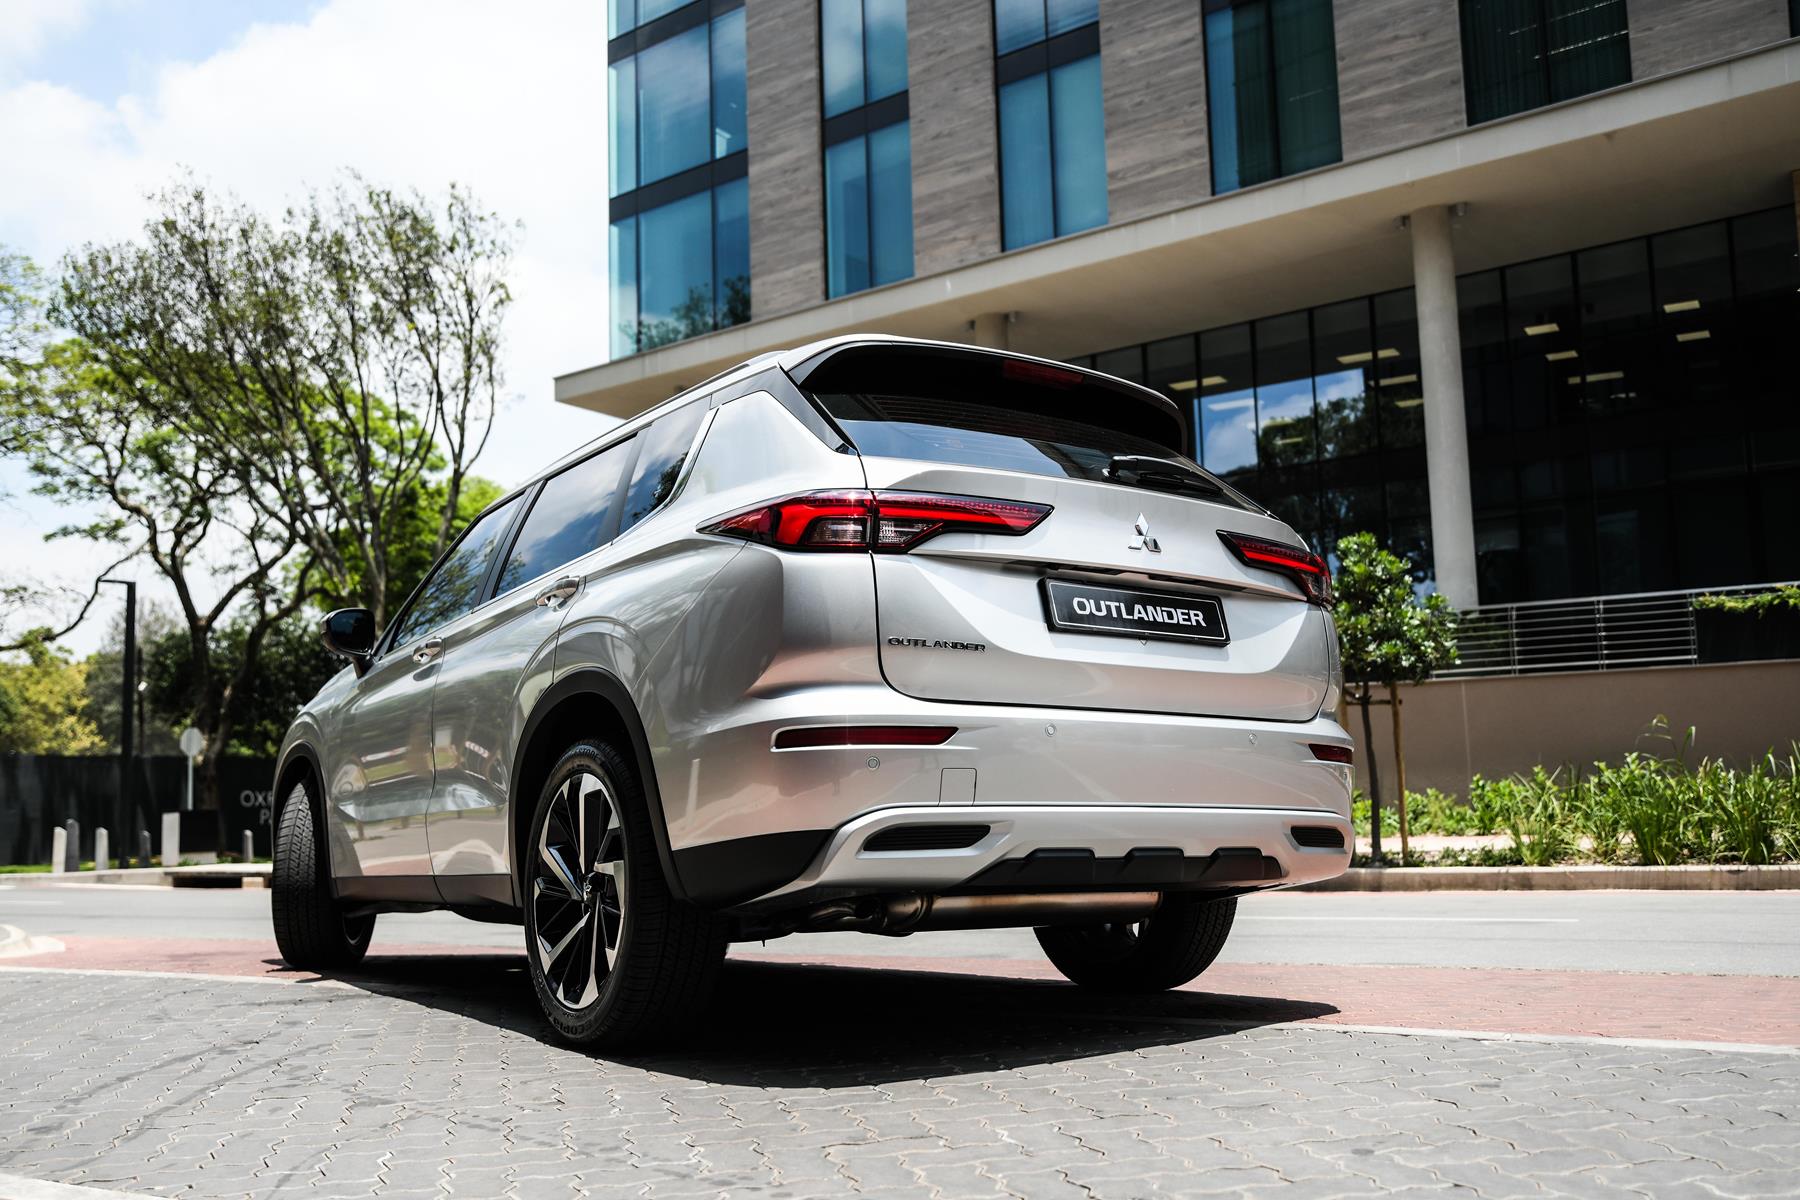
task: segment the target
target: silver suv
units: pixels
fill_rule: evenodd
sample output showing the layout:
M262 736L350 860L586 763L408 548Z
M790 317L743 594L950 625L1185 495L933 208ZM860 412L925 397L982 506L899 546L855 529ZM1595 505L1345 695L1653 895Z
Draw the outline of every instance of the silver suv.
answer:
M1221 950L1240 894L1333 877L1350 860L1350 740L1333 716L1340 686L1327 566L1285 524L1185 458L1182 413L1155 391L1060 363L939 343L857 335L763 356L691 389L565 458L477 518L379 635L368 611L341 610L324 619L325 642L350 662L298 716L280 752L272 918L282 956L299 968L344 968L364 955L376 913L445 908L476 919L523 923L531 975L548 1021L570 1041L621 1048L678 1026L704 1001L729 942L825 930L902 935L918 930L1033 926L1048 958L1076 984L1117 991L1168 989L1196 977Z

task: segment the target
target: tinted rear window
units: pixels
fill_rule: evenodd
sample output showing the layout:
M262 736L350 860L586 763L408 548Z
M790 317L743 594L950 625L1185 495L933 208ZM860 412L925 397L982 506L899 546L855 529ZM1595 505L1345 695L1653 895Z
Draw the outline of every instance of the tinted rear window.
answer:
M993 356L907 351L901 354L867 355L853 362L830 361L804 377L805 386L848 435L859 453L1107 482L1106 468L1116 455L1139 455L1176 461L1200 470L1178 450L1183 436L1179 418L1126 389L1110 386L1078 373ZM1236 501L1228 490L1219 499Z

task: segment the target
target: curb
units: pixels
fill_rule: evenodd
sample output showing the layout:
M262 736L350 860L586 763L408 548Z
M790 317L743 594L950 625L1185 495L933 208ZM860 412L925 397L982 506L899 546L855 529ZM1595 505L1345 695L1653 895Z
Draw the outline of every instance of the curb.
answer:
M169 868L159 867L119 869L95 871L9 875L0 878L9 886L22 888L45 887L127 885L210 888L265 888L272 871L271 863L219 864Z
M1800 890L1800 863L1763 866L1700 864L1673 866L1621 866L1583 865L1540 867L1423 867L1351 868L1333 879L1295 886L1294 891L1388 891L1395 892L1527 890L1550 891L1602 890Z

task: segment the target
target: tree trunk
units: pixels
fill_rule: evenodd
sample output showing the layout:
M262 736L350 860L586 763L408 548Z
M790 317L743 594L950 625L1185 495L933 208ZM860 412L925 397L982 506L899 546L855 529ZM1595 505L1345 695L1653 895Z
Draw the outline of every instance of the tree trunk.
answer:
M1392 717L1392 726L1396 768L1399 824L1402 866L1410 864L1406 777L1404 761L1401 709L1402 701L1396 684L1390 682L1387 686Z
M1373 747L1370 711L1371 693L1368 685L1364 684L1357 699L1360 708L1364 735L1364 746L1368 761L1368 770L1371 823L1371 865L1382 866L1381 834L1381 813L1379 793L1378 765Z

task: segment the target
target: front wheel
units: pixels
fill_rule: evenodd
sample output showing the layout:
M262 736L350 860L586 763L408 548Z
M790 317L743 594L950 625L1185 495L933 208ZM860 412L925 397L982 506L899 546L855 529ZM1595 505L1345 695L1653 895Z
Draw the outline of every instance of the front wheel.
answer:
M346 916L333 897L323 830L318 822L308 780L303 778L290 792L276 826L271 879L271 912L277 948L282 958L296 968L318 971L348 968L360 962L368 950L375 918L372 914Z
M1035 930L1038 942L1054 966L1073 983L1098 990L1127 993L1146 993L1173 989L1194 979L1213 963L1231 931L1237 903L1236 897L1217 899L1169 894L1149 917L1134 923L1047 927Z
M661 871L642 787L630 763L609 743L584 741L571 746L555 765L538 800L524 859L526 938L532 981L542 1009L557 1033L570 1042L594 1048L633 1049L693 1018L708 997L727 948L724 928L717 918L674 897Z

